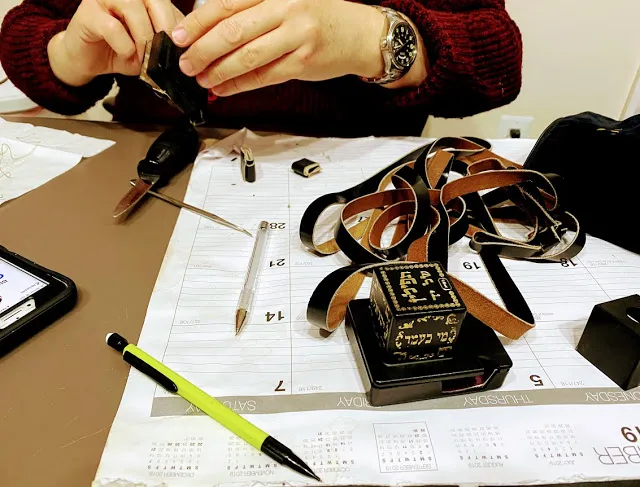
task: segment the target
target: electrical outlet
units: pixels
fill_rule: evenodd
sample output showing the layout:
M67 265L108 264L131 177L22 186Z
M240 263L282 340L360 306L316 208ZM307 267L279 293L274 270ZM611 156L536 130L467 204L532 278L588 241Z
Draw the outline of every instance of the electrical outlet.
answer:
M511 130L519 131L519 138L530 138L531 127L535 118L531 116L519 116L503 115L501 118L498 128L497 138L512 138Z

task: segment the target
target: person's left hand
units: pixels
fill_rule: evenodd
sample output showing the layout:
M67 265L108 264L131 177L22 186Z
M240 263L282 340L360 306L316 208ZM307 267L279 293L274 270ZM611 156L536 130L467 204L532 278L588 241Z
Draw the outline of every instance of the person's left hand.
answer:
M173 31L172 37L176 45L188 48L181 58L180 67L185 74L195 76L201 86L211 89L218 96L229 95L291 80L319 81L349 75L372 77L380 75L384 66L379 43L385 20L384 15L373 7L344 0L210 0L184 18Z

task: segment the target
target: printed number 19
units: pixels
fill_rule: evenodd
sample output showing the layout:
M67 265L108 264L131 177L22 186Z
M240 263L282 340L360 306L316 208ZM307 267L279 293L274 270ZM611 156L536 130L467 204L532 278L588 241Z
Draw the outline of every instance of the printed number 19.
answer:
M637 426L633 429L629 427L622 427L621 430L622 435L624 436L626 440L630 442L635 443L638 441L638 437L640 434L640 426Z

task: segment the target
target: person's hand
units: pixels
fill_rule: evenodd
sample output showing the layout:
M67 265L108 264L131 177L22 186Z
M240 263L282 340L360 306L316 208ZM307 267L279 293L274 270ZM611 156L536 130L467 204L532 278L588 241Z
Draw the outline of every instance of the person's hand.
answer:
M216 95L223 96L293 80L319 81L347 75L373 77L382 74L384 65L380 49L380 38L385 22L384 15L373 7L344 0L210 0L184 18L171 33L176 45L188 48L181 58L180 67L185 74L195 76L201 86L211 89Z
M170 32L184 16L173 6L170 0L83 0L66 29L52 38L48 46L49 61L55 75L62 81L72 86L80 86L89 82L98 75L110 73L118 73L126 75L139 75L146 42L152 39L155 32L163 31Z

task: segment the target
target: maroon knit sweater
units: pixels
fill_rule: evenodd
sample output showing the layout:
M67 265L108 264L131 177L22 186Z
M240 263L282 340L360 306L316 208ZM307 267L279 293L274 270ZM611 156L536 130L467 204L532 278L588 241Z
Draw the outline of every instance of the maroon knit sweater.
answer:
M522 46L520 32L505 10L504 0L381 0L380 4L404 13L416 24L425 43L429 64L428 76L422 85L416 88L390 89L362 82L351 76L320 82L293 81L215 100L208 105L208 125L229 128L247 127L251 129L348 137L374 135L420 135L429 114L439 117L464 117L495 108L513 101L521 88ZM55 77L48 62L47 45L52 36L65 29L81 0L24 0L6 14L0 34L0 60L10 80L34 102L53 112L69 115L82 113L106 96L116 79L119 86L119 94L110 110L119 122L167 123L180 113L160 99L145 85L135 77L104 75L81 87L68 87ZM174 0L174 4L186 14L192 9L194 0Z

